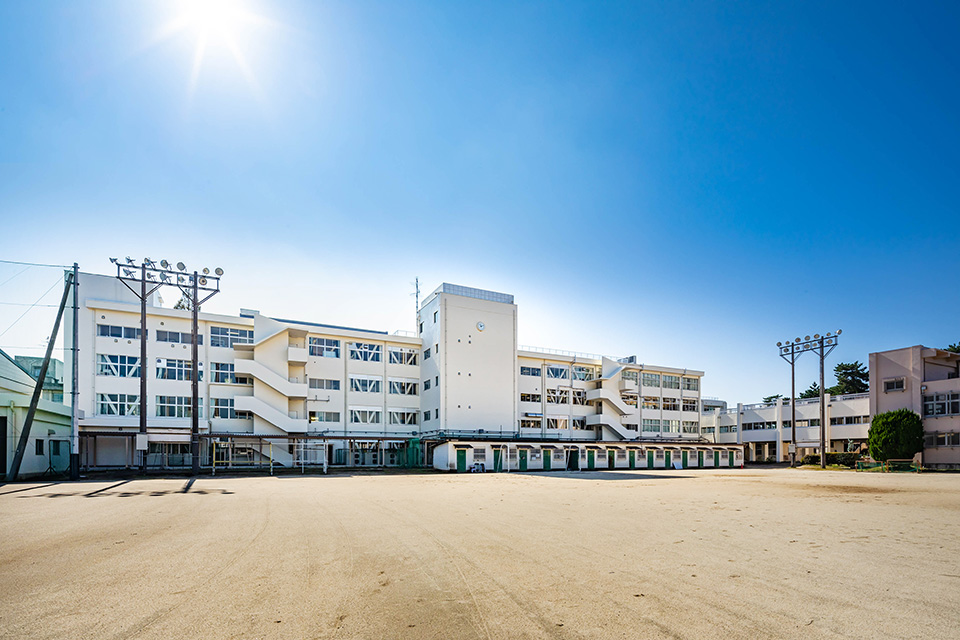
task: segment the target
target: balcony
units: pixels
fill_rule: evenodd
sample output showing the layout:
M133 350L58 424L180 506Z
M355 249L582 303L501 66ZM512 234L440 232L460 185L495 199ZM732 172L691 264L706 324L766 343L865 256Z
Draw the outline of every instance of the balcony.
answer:
M305 347L288 346L288 360L290 363L301 364L306 364L308 359L308 351Z

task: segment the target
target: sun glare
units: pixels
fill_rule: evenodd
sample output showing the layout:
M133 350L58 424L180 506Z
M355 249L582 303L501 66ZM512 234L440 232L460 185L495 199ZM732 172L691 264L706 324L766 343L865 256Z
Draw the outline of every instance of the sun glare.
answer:
M192 98L198 84L205 59L217 49L224 49L229 52L245 79L255 92L259 93L258 84L244 54L242 41L250 36L253 28L270 22L263 17L250 11L241 0L183 0L178 4L176 13L172 20L162 26L151 42L155 44L176 38L186 37L194 39L192 61L189 79L189 93Z

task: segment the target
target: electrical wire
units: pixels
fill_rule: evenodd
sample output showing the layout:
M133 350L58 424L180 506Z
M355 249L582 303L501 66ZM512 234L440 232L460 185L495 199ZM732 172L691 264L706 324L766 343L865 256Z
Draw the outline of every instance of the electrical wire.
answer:
M12 264L34 266L40 267L63 268L72 268L72 265L45 264L46 263L36 263L20 261L6 260L0 259L0 263L8 264Z
M10 325L2 332L0 332L0 338L4 335L26 315L48 294L59 284L61 283L62 279L58 276L57 280L38 298L36 302L27 309Z
M0 287L11 281L31 268L32 267L28 266L27 267L20 271L1 283L0 282Z
M60 305L50 304L35 304L31 305L30 303L6 302L0 302L0 305L13 306L28 306L45 307L58 308Z

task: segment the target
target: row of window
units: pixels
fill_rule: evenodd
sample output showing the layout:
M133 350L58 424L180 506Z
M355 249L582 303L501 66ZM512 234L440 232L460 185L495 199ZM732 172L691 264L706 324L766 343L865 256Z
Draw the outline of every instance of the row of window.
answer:
M211 346L218 347L231 347L235 344L253 344L253 330L211 326ZM141 328L113 325L97 324L97 336L139 340L141 336ZM164 342L192 344L192 332L181 332L161 330L156 330L156 338L157 342ZM203 335L198 335L198 344L203 345Z
M642 431L648 433L674 433L697 434L700 432L699 423L695 421L684 421L668 419L661 420L657 419L645 419L642 420Z
M308 350L310 355L319 357L340 358L341 343L340 339L309 337L308 342ZM380 362L382 355L382 345L369 343L354 342L348 344L349 359L367 362ZM414 348L392 347L387 348L389 363L416 366L418 362L418 350ZM429 359L429 355L425 352L424 357Z
M586 425L586 417L580 417L573 417L572 419L565 417L546 417L546 429L566 429L593 430L593 428ZM520 427L528 429L541 429L543 422L541 417L528 417L520 421Z
M923 395L923 417L936 416L960 415L960 393L942 393L944 394Z
M136 356L97 354L97 375L108 377L136 378L140 377L140 358ZM192 361L168 358L157 358L156 379L177 380L192 380ZM212 362L212 370L213 382L229 384L252 384L249 377L235 375L234 364ZM200 369L198 379L203 381L203 371Z
M549 404L570 404L580 406L586 406L586 391L581 389L546 389L546 402ZM540 394L534 393L520 393L520 402L527 402L540 403L544 397Z
M924 447L956 446L960 446L960 433L954 432L949 432L945 433L928 433L924 435Z
M97 410L99 415L133 416L139 414L139 395L133 394L97 394ZM190 418L192 414L192 398L185 396L156 396L156 416L164 417ZM234 398L210 398L211 417L226 419L252 419L251 413L242 411L234 411ZM203 408L201 404L198 417L202 418Z
M762 422L742 423L742 431L763 430L776 430L776 421L768 421ZM850 424L859 424L869 422L868 416L852 416L848 417L831 418L831 424L835 425ZM797 420L797 428L810 427L820 427L820 419L810 419L808 420ZM720 426L720 433L734 433L738 430L736 425ZM791 428L791 421L783 421L782 426L785 430Z
M350 376L350 390L354 392L373 393L381 393L383 378L370 376ZM418 395L418 380L394 379L390 378L388 382L388 393L395 395ZM339 379L323 379L309 378L308 383L310 389L338 391L342 388ZM429 381L425 381L425 389L429 388Z
M699 401L695 398L686 398L658 397L644 396L642 399L642 408L645 409L671 411L689 411L698 412ZM637 406L635 400L633 406Z
M360 424L367 425L380 424L382 419L382 410L351 408L348 412L351 424ZM394 425L418 425L418 409L392 409L387 412L389 424ZM309 411L308 416L309 422L339 423L341 419L341 413L336 411ZM424 412L426 420L426 416L428 412Z
M541 377L546 369L546 377L551 379L587 381L594 380L597 374L594 367L575 365L569 367L562 365L548 365L543 368L539 367L521 366L519 375Z

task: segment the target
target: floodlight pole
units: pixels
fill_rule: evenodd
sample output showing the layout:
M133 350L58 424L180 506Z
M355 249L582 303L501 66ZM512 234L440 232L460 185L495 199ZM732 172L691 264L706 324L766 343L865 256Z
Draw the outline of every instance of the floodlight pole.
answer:
M824 364L825 358L836 347L841 330L837 330L835 335L828 331L825 335L815 334L812 339L809 335L802 339L798 338L777 343L779 354L783 359L791 364L791 441L792 445L791 460L791 467L796 466L796 456L795 363L798 357L805 351L813 351L818 353L820 360L820 455L821 468L825 468L826 453L825 432L825 423L826 416L824 382Z
M199 395L198 330L198 273L193 271L192 296L192 379L191 448L192 473L198 476L200 467L199 462L200 451L199 434Z
M72 314L72 357L71 368L72 372L71 387L71 440L70 463L70 480L79 480L79 457L78 394L78 378L79 370L78 355L79 351L78 342L79 331L78 326L79 315L78 298L78 265L75 261L72 270L73 275L72 288L73 297Z

